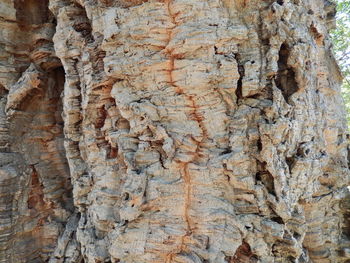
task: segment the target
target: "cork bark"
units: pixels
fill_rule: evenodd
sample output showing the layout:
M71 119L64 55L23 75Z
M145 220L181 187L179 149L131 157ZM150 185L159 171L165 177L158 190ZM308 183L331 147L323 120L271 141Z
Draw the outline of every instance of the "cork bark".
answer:
M36 262L65 263L226 263L349 262L350 254L349 140L340 90L341 74L331 52L329 30L334 27L335 6L327 0L19 0L1 0L0 8L0 262L19 263Z

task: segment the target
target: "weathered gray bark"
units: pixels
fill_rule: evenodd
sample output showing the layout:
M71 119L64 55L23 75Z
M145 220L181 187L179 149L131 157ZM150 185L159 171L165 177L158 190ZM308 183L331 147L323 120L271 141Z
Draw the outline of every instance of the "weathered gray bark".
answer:
M339 88L341 77L330 50L328 32L334 23L334 6L326 0L74 0L0 0L0 7L0 164L0 262L111 262L158 263L307 262L350 262L348 187L349 179L347 131Z

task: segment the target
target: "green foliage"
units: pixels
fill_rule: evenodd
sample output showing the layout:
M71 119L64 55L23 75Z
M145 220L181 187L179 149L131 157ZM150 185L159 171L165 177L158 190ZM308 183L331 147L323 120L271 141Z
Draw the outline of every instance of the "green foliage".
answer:
M350 0L336 0L337 6L337 16L336 14L337 22L337 28L331 32L331 36L333 41L335 55L338 61L344 77L342 88L343 97L344 99L348 114L347 113L348 124L350 128Z

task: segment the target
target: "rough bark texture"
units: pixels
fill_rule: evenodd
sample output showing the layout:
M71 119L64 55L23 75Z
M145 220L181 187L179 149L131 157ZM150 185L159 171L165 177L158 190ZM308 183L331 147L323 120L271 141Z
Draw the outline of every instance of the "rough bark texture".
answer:
M325 0L26 0L0 0L0 262L72 262L178 263L309 262L350 262L350 200L348 192L349 174L347 131L339 88L341 77L330 50L328 31L333 26L334 6Z

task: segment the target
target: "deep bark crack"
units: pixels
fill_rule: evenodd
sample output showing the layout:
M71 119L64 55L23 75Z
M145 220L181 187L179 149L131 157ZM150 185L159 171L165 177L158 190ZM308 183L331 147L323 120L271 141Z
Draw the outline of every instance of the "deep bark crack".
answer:
M243 97L242 86L242 82L245 75L245 70L244 65L241 61L240 56L240 54L236 53L235 55L235 59L237 63L238 67L238 72L240 77L239 78L237 82L237 88L235 93L237 98L237 104Z
M289 98L295 93L299 90L298 84L296 80L296 75L294 69L288 64L288 60L290 55L290 49L287 44L283 43L281 46L279 53L278 68L278 73L276 78L275 81L277 88L281 90L283 96L286 102L289 102Z

